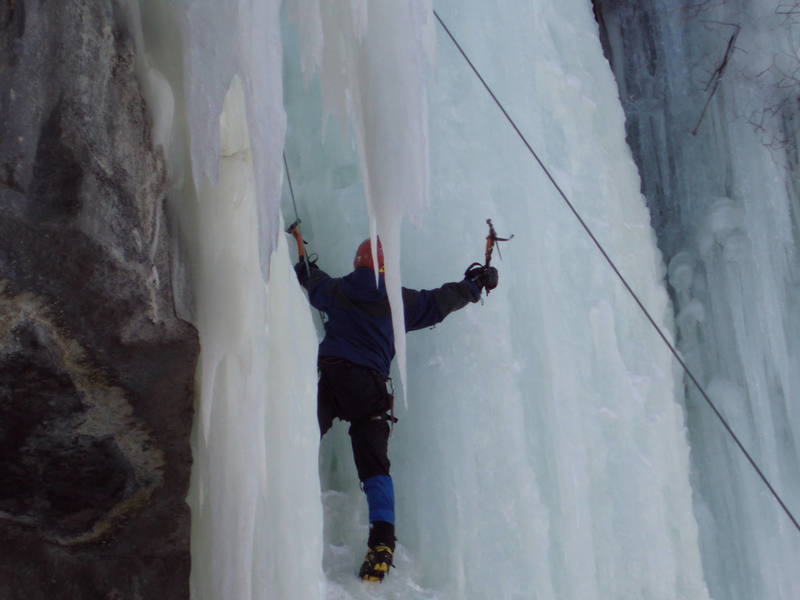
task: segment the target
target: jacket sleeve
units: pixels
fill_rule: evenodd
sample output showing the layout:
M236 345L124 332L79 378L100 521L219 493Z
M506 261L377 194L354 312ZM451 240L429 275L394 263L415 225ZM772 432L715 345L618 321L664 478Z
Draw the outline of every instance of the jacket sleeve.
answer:
M465 279L460 282L446 283L435 290L415 290L403 288L403 296L405 311L405 323L407 332L433 326L443 320L449 314L464 307L471 302L477 302L480 298L480 289L473 283Z
M300 283L308 292L311 305L320 310L326 310L332 303L332 284L335 280L313 263L308 263L308 270L304 261L299 261L294 268Z

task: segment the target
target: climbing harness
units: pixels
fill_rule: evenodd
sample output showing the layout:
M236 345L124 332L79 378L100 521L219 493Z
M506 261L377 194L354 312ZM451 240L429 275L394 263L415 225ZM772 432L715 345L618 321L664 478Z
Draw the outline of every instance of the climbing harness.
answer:
M343 358L332 356L321 356L318 360L318 370L320 370L322 365L341 368L343 366L355 367L361 369L366 369L369 373L377 387L381 389L385 392L385 407L378 411L352 421L352 423L369 422L378 422L385 421L389 424L390 430L390 435L393 431L393 426L399 421L394 415L394 401L395 391L392 378L384 375L378 371L371 368L360 365Z
M388 385L387 393L389 402L389 410L383 416L383 420L385 420L389 423L390 429L390 435L392 434L394 425L398 422L398 418L395 417L394 410L394 401L395 391L392 378L390 377L386 377L386 382Z
M388 408L367 418L368 421L378 422L385 421L389 426L389 435L392 435L394 426L398 421L394 414L394 389L393 382L391 377L386 377L376 371L372 371L376 378L386 391L388 404ZM388 389L385 388L388 383Z
M710 397L661 328L657 323L580 214L531 145L471 60L453 34L435 9L434 16L507 120L559 194L562 199L626 289L669 350L721 423L795 527L800 533L800 524L736 434Z

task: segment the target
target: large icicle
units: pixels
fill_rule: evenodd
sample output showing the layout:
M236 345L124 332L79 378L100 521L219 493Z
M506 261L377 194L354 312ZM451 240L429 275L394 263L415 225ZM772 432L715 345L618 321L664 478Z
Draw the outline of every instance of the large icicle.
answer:
M189 499L192 509L192 600L267 600L275 598L319 598L322 593L320 488L317 469L318 433L314 415L316 337L307 305L291 268L286 240L274 234L282 226L278 212L284 130L278 2L213 2L142 0L142 31L139 61L157 127L157 142L163 146L169 162L172 227L183 243L179 247L189 270L190 295L175 274L179 309L198 326L201 346L193 443L194 461Z
M426 74L433 23L431 0L396 2L392 0L356 0L337 2L297 0L290 10L302 36L303 64L307 81L318 68L326 113L337 117L339 127L352 132L358 154L369 213L369 232L372 237L380 236L386 254L386 282L394 317L394 333L398 367L405 395L406 376L405 333L401 310L400 229L404 216L417 216L428 203L428 107ZM360 240L352 238L353 249Z
M199 375L201 393L193 446L196 460L189 499L193 513L192 552L193 557L192 586L194 600L296 598L312 598L319 592L320 532L319 485L316 470L318 432L314 418L315 377L313 359L316 337L289 261L286 241L282 236L272 257L269 285L263 286L259 267L256 192L242 87L236 77L227 95L222 116L221 155L217 184L206 181L198 194L197 230L197 323L203 345Z
M279 197L275 192L279 189L282 179L281 147L285 128L285 115L282 103L280 30L279 25L280 0L263 0L255 2L248 0L177 0L175 10L180 16L180 26L184 44L184 80L187 118L190 124L190 158L195 187L202 187L205 178L215 182L218 174L219 138L217 122L232 76L239 75L243 87L255 173L258 209L257 216L262 234L258 239L262 267L266 273L278 231L276 217Z

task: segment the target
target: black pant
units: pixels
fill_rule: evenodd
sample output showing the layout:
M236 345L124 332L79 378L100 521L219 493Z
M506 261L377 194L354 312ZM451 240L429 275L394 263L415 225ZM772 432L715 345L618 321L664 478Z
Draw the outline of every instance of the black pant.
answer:
M349 433L359 479L363 481L376 475L389 475L388 441L390 430L386 414L392 407L392 397L386 389L386 379L379 373L366 367L336 357L319 357L318 418L321 436L325 434L337 417L350 423Z

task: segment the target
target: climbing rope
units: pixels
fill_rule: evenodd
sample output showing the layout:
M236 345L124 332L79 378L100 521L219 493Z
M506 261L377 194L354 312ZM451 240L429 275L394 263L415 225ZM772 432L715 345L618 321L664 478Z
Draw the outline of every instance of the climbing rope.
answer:
M800 524L731 427L682 358L674 346L656 322L599 241L519 128L440 16L434 9L434 16L515 131L568 207L641 310L645 316L702 396L773 496L800 533Z
M299 216L288 164L284 151L282 155L288 185L295 215L295 222L287 228L287 233L291 232L293 228L297 228L301 222ZM306 257L301 244L306 244L305 240L298 243L298 258L304 262L307 277L311 276L311 262L316 262L318 256L313 253ZM318 310L320 321L323 325L326 323L326 317L323 311Z
M301 222L299 216L288 164L285 153L284 151L282 155L288 184L295 215L295 221L287 228L286 232L294 234L296 229L296 236L298 247L298 258L305 264L307 275L310 276L310 268L308 259L305 256L304 246L305 242L299 234L299 226Z
M287 160L286 156L284 151L282 154L288 185L293 206L295 215L295 222L300 222L296 201Z

